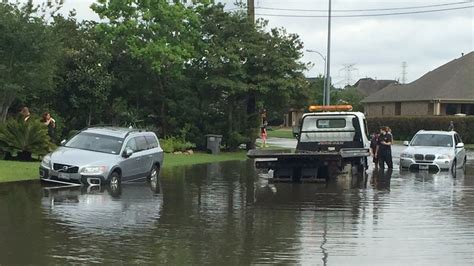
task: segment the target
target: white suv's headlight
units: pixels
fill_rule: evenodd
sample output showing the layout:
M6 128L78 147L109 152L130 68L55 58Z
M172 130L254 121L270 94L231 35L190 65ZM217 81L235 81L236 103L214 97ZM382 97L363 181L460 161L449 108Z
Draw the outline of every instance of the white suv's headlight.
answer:
M413 158L413 154L405 153L403 153L399 156L402 158Z
M444 155L440 155L439 154L438 159L451 159L451 156L450 155L442 154Z
M49 154L44 156L42 161L41 164L42 167L49 169L51 168L51 157Z
M80 171L80 174L87 175L99 175L103 174L107 171L107 167L105 166L91 166L87 167L83 167Z

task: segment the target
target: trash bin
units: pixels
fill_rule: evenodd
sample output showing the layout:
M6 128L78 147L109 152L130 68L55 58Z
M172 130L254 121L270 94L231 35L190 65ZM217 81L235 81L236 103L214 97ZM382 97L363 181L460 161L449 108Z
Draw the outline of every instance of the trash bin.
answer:
M222 135L211 134L207 134L206 136L205 134L206 140L206 148L211 151L211 154L218 154L220 151L220 146L222 138Z

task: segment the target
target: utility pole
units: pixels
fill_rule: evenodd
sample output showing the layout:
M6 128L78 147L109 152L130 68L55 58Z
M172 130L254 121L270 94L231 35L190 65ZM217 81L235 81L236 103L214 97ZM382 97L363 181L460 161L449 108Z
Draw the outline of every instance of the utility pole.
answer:
M247 0L248 14L249 21L250 20L253 24L255 21L255 5L254 0Z
M329 0L328 15L328 32L327 49L326 64L327 62L326 71L326 83L325 94L326 98L324 102L324 105L330 105L330 89L331 85L330 70L330 50L331 30L331 0Z
M402 74L401 83L404 84L406 83L407 69L407 62L403 61L405 62L402 62Z
M254 149L256 145L256 139L258 135L259 121L256 102L256 93L254 89L252 89L252 84L248 84L247 103L246 109L247 113L247 122L250 130L252 131L246 136L250 139L246 144L246 150ZM254 28L255 19L255 9L254 0L247 0L248 14L248 19Z

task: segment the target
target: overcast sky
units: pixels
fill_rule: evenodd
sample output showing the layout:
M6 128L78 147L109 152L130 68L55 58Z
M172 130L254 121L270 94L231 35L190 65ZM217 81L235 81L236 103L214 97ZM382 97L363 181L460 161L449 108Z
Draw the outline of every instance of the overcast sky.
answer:
M474 50L474 8L440 12L392 16L349 18L332 18L331 59L331 77L336 86L343 86L348 80L348 72L344 70L345 65L353 64L350 79L352 83L362 77L370 77L378 79L402 79L402 62L406 62L406 81L411 82L439 66ZM269 19L269 27L285 27L289 33L298 33L305 45L305 49L317 50L326 56L327 46L327 18L282 17L264 16L266 14L306 16L319 15L326 16L327 12L301 11L287 11L274 9L327 10L329 0L255 0L257 18ZM412 0L408 1L398 0L332 0L333 15L347 15L374 14L441 9L474 6L474 0ZM65 0L64 10L76 9L78 19L99 19L89 8L93 0ZM305 52L303 62L311 62L315 65L308 71L307 76L315 76L324 72L324 63L321 57L314 53ZM335 10L359 10L426 6L424 5L443 5L429 8L417 8L393 10L340 12ZM225 0L226 5L231 9L235 0ZM465 4L445 5L460 2L470 2Z

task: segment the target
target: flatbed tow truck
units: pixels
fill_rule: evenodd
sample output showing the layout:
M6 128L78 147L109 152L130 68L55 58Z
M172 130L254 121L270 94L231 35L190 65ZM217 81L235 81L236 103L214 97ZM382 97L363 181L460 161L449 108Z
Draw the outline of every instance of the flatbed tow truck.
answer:
M294 152L286 151L256 149L248 151L247 156L255 161L256 168L269 170L273 175L273 182L314 182L320 179L326 179L343 174L348 174L352 176L359 176L366 173L367 165L367 158L370 154L369 149L370 143L368 137L367 124L364 114L360 112L351 112L353 106L347 105L319 106L309 106L310 113L303 114L299 127L293 132L298 141Z

